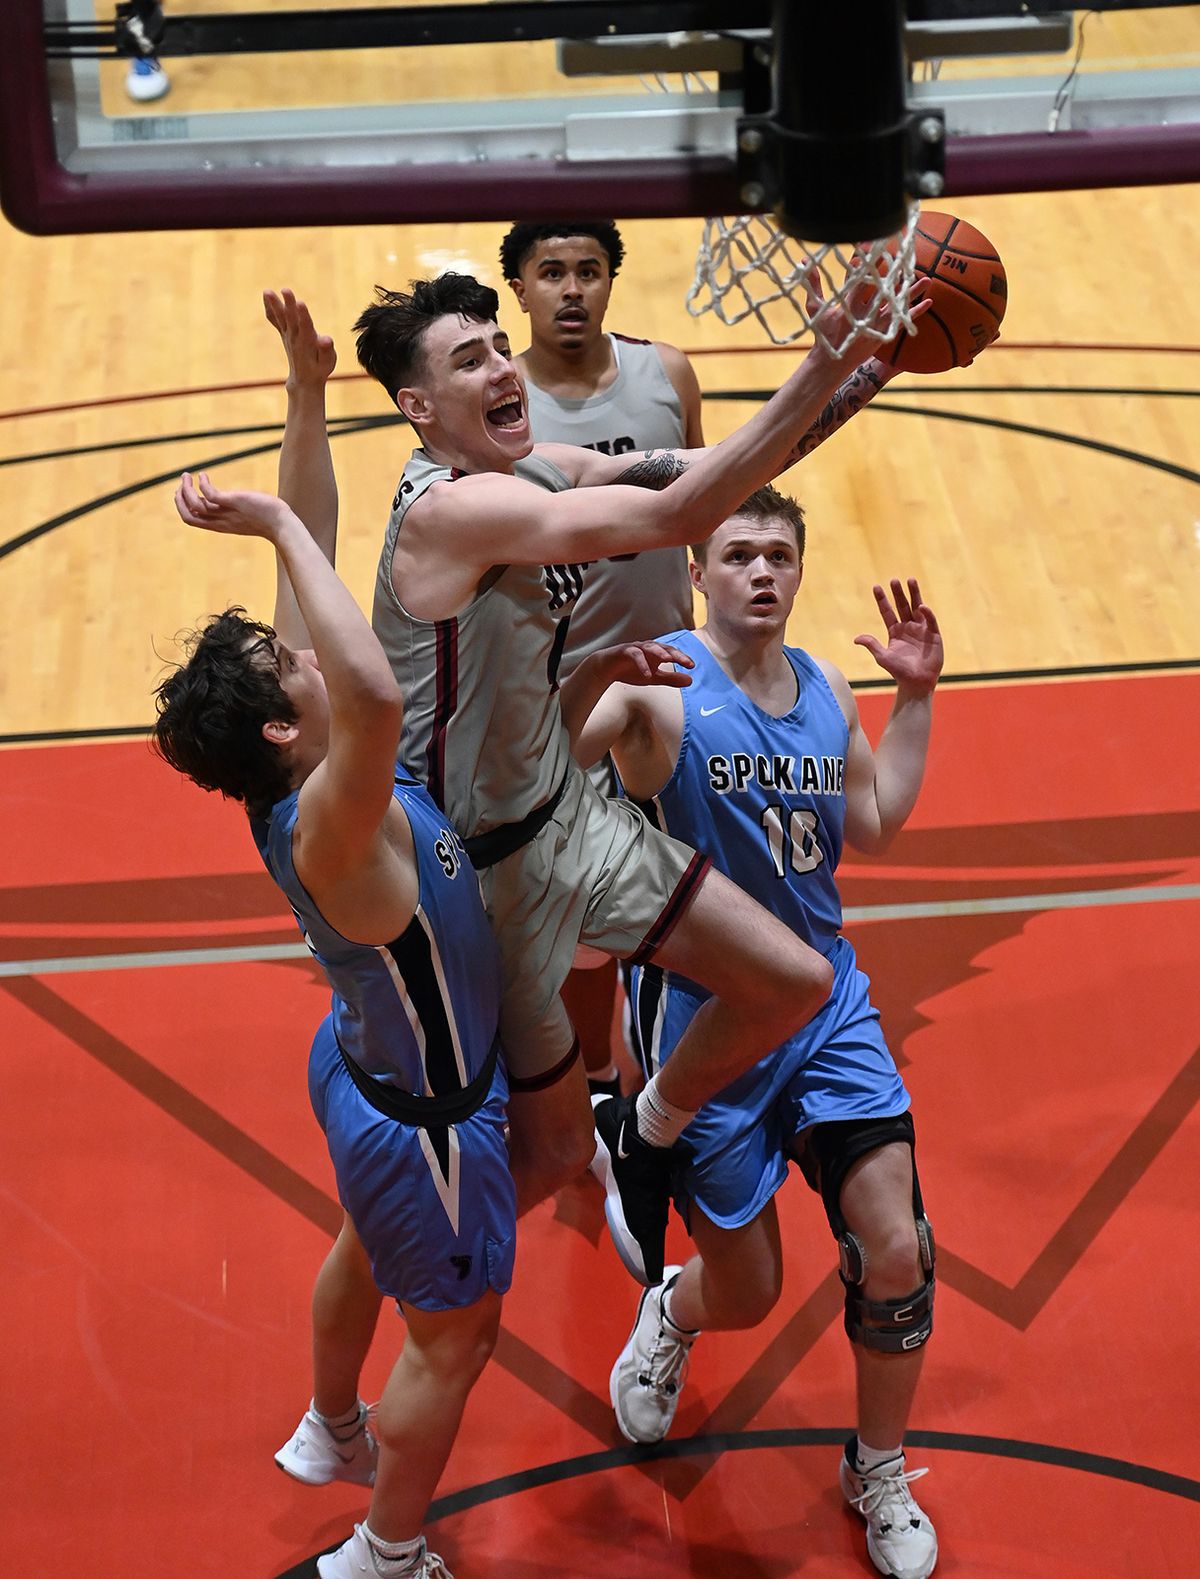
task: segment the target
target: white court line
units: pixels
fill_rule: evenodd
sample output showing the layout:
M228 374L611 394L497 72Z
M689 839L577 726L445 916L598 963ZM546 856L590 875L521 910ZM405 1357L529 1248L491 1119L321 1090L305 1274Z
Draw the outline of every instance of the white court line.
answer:
M845 907L844 919L847 923L1043 911L1085 907L1183 901L1200 899L1200 884L1180 884L1167 886L1007 896L974 900L921 902ZM0 961L0 978L110 970L125 970L190 965L277 961L311 957L303 943L183 949L117 954Z
M1015 895L976 900L934 901L845 908L842 916L846 923L901 919L995 914L1025 911L1042 911L1106 905L1135 904L1200 899L1200 885L1192 884L1173 885L1032 895Z
M152 951L134 953L52 958L0 962L0 978L7 977L94 971L153 968L164 966L259 962L311 957L304 943L219 947Z

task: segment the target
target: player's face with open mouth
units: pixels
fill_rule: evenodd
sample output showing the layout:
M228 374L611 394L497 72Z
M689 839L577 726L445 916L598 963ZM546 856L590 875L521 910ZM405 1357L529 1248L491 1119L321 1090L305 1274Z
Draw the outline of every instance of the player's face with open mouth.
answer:
M423 348L426 370L422 379L438 428L449 445L484 470L525 457L532 446L523 380L513 357L507 334L493 322L484 322L448 315L434 323L425 334Z
M710 614L754 633L772 632L785 625L801 581L802 567L795 534L787 521L773 520L758 521L735 516L718 528L709 541L702 576L702 589L708 596Z

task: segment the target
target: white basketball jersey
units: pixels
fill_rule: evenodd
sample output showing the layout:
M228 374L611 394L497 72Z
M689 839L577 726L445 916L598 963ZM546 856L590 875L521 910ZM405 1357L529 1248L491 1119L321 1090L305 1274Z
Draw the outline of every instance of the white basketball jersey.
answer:
M557 675L566 623L582 582L582 565L501 566L493 579L459 614L445 620L425 621L408 614L392 587L392 560L407 511L434 481L453 480L461 473L438 464L419 448L405 467L393 506L377 573L373 623L405 698L400 758L446 812L463 839L521 819L553 796L572 762L557 696ZM517 464L516 475L551 491L564 491L572 485L557 467L535 455Z
M680 400L652 343L609 335L619 370L612 384L594 396L574 400L548 395L526 378L530 422L535 441L569 443L611 454L636 453L647 449L682 448L686 439ZM656 636L660 631L694 625L691 585L687 573L687 549L672 547L601 560L586 567L583 590L572 614L562 664L563 675L569 674L584 657L603 647Z

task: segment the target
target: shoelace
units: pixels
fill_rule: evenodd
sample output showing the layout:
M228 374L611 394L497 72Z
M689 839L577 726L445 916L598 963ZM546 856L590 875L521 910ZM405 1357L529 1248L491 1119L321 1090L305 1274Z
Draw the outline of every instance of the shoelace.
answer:
M853 1468L854 1477L867 1482L866 1490L849 1500L867 1516L877 1516L884 1501L899 1500L907 1513L911 1510L910 1517L918 1512L917 1505L908 1490L908 1483L929 1473L927 1465L916 1469L890 1474L866 1474Z
M660 1322L657 1335L650 1352L646 1371L639 1375L639 1381L662 1395L672 1396L682 1388L686 1379L689 1359L690 1342L678 1337L668 1329L660 1308Z

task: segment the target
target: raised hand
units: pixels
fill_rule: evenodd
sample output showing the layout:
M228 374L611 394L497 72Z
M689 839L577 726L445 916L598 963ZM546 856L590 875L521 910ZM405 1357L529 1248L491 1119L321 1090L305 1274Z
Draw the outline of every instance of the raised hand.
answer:
M878 282L868 271L839 298L825 299L820 266L814 261L802 276L806 313L829 350L849 368L865 360L880 342L887 340L892 311L885 301L877 301ZM918 276L908 291L905 305L909 319L916 320L930 310L932 303L928 280ZM859 254L854 254L851 267L859 266Z
M279 527L293 515L287 505L276 496L249 491L226 491L216 488L205 473L195 476L184 472L174 497L177 511L186 524L207 530L234 535L263 537L274 542Z
M863 634L855 638L855 643L864 647L871 653L877 664L902 685L917 692L932 692L943 667L943 645L937 621L931 609L922 600L916 578L908 578L906 595L904 585L898 578L890 581L891 600L880 584L872 588L885 627L887 642L885 647L873 635Z
M680 649L654 640L628 643L605 650L603 654L607 682L643 686L661 685L667 687L682 688L691 684L691 677L673 665L688 669L694 668L694 660Z
M288 383L296 385L323 385L333 372L336 365L336 350L331 336L317 334L308 308L289 288L279 291L265 290L263 294L264 310L267 319L280 335L288 360Z

